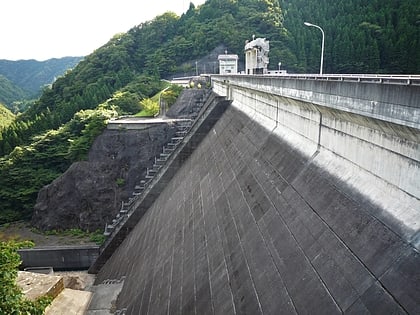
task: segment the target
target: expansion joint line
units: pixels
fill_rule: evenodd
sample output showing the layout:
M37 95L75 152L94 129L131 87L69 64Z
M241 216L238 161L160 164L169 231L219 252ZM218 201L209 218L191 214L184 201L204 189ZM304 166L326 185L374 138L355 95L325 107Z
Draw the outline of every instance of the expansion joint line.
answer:
M317 149L319 152L321 145L321 138L322 122L322 116L323 118L321 111L320 113L319 128L318 141L317 145Z
M321 140L322 122L323 118L322 113L318 108L317 106L312 103L312 104L318 112L320 116L319 119L318 133L317 148L317 153L319 153L321 146Z

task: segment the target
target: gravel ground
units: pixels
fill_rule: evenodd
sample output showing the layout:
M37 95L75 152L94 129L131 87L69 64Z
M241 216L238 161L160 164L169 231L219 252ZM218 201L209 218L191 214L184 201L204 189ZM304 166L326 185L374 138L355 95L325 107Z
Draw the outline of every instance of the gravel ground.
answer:
M21 222L18 222L7 224L0 226L0 241L4 241L11 240L19 241L30 240L34 242L36 247L47 246L73 245L77 245L94 244L94 243L90 241L88 237L78 237L74 236L62 235L46 235L36 231L31 226L28 222L19 221Z

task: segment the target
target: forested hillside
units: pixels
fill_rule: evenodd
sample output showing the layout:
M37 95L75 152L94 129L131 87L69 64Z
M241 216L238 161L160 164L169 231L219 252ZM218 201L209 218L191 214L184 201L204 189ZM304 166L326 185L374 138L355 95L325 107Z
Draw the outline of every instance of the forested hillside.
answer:
M62 75L69 69L73 68L83 57L63 57L65 58L50 59L45 61L27 60L20 60L16 61L6 60L0 60L0 101L14 113L22 112L32 105L35 100L41 95L43 87L50 84L58 77Z
M64 57L62 58L54 58L43 61L31 60L19 60L15 61L7 60L0 60L0 74L6 77L17 86L22 89L29 92L32 96L40 93L40 89L45 85L52 83L56 77L63 75L68 69L72 69L83 57Z
M4 75L0 74L0 103L4 104L6 106L10 109L14 109L12 105L14 101L26 99L31 97L31 93L28 93L30 92L24 90L12 82L7 78Z
M296 63L287 65L293 71L312 73L318 72L321 47L321 32L313 27L307 27L302 24L306 21L322 27L325 33L324 73L375 73L416 74L420 73L420 4L418 0L371 0L367 1L359 0L280 0L284 19L284 25L287 29L291 39L291 48L296 58Z
M109 42L81 61L75 68L56 80L27 111L17 117L14 123L2 131L0 137L0 198L0 222L8 221L24 216L29 217L39 189L61 174L74 161L83 159L90 145L109 117L119 114L131 114L138 110L140 101L153 95L163 88L160 78L169 78L175 73L196 74L196 60L201 60L217 47L224 47L231 53L238 54L243 64L243 44L254 36L270 39L270 68L276 69L279 61L288 72L319 72L320 38L319 30L304 26L302 22L307 21L322 26L326 32L325 72L365 72L420 73L420 63L419 31L420 25L419 6L415 0L396 1L386 0L361 1L357 0L293 0L208 0L204 5L197 7L191 4L188 11L180 17L172 13L167 13L133 27L126 33L115 35ZM207 67L207 72L217 71L217 67ZM217 56L212 62L217 64ZM205 71L198 65L200 72Z

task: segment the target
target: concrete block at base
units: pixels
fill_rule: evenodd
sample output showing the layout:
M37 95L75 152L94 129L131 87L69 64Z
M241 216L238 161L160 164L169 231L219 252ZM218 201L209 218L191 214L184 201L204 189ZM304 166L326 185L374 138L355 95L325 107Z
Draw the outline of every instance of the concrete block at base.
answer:
M64 289L64 282L62 277L30 272L22 271L18 272L17 284L22 290L22 291L27 299L34 300L42 296L50 296L54 298Z
M92 292L76 290L66 288L55 298L50 306L48 306L45 312L45 315L81 315L85 314L91 300Z

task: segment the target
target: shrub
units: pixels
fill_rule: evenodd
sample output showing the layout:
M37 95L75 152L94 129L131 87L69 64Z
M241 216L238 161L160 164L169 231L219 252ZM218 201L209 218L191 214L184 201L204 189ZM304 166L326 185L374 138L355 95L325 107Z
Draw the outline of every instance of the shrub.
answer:
M143 111L145 111L151 116L152 116L156 115L159 111L159 106L158 102L156 102L150 99L151 98L147 98L143 100L140 103L142 107Z
M42 297L34 301L27 300L24 296L21 290L16 283L18 267L21 263L20 257L17 251L18 249L26 247L32 247L33 243L28 241L22 242L17 242L12 241L8 242L0 242L0 298L0 314L21 314L42 315L45 309L52 301L51 297Z

